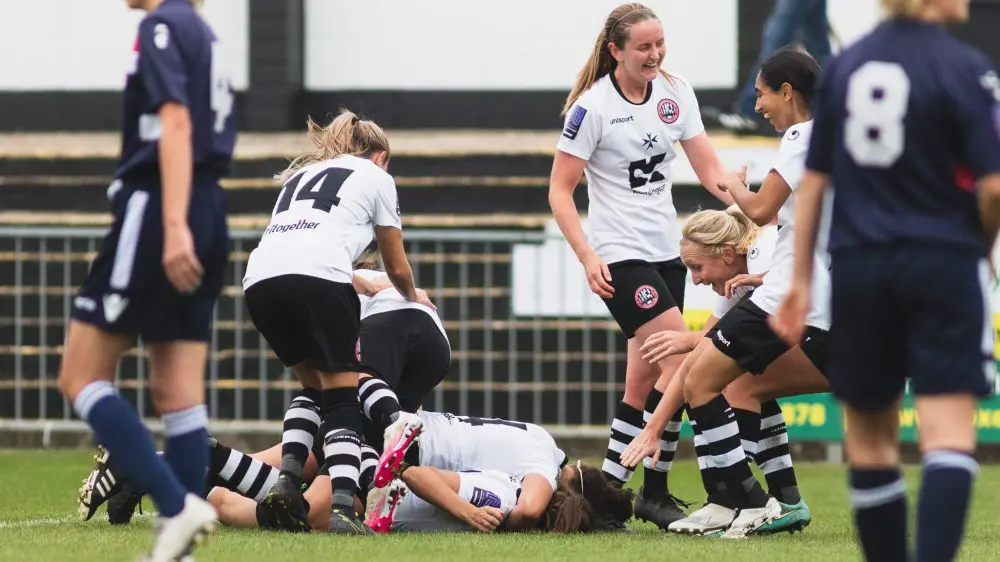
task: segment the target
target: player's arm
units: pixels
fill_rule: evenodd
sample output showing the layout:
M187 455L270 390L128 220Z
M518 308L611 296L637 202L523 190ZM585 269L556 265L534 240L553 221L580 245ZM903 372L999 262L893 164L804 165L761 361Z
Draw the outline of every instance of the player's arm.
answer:
M511 530L521 530L534 528L544 512L554 492L552 485L545 477L537 473L528 473L522 481L520 493L517 504L509 514L504 524L505 528Z
M772 222L777 216L779 210L791 194L791 189L783 177L776 170L771 170L767 175L758 191L754 194L735 173L729 172L720 179L719 187L730 193L739 209L758 226L764 226Z
M401 477L409 489L419 497L445 511L455 518L481 531L490 532L500 525L502 518L502 513L499 509L487 506L479 508L459 496L460 482L460 475L454 472L444 471L431 467L414 466L406 469Z
M998 233L1000 229L1000 174L991 174L981 178L977 183L977 190L979 214L988 251L987 255L992 261L992 257Z
M682 331L666 330L650 335L640 348L643 360L655 364L669 356L683 354L692 351L718 320L715 316L710 316L701 330L688 330Z
M728 206L734 202L733 196L718 187L721 180L730 173L723 165L708 136L704 131L689 139L679 141L697 177L706 190Z
M368 296L373 296L382 290L387 289L393 286L392 282L386 274L367 270L355 271L352 277L352 283L357 293Z
M562 233L578 258L582 262L585 256L593 252L586 238L573 196L583 174L587 161L557 149L550 177L548 200L554 217Z
M192 183L193 167L192 140L192 126L189 111L184 105L175 101L168 101L159 108L158 115L160 120L162 133L159 144L158 151L161 168L161 176L163 196L163 221L165 230L180 227L187 228L187 219Z
M386 273L393 286L407 299L413 301L418 299L414 282L412 269L405 252L401 228L382 226L375 226L375 236L385 265Z

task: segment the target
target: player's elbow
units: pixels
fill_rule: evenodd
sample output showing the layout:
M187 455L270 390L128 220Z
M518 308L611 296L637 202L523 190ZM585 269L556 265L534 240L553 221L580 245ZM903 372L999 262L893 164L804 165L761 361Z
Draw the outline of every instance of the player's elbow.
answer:
M751 206L751 208L746 210L745 213L749 219L759 227L763 227L766 226L772 222L774 218L774 214L768 209L764 209L759 206Z
M995 205L1000 201L1000 174L991 174L981 178L978 183L977 187L980 200L984 202L988 202Z
M163 138L164 137L174 136L190 138L192 127L189 113L186 107L176 102L167 102L162 105L158 113Z

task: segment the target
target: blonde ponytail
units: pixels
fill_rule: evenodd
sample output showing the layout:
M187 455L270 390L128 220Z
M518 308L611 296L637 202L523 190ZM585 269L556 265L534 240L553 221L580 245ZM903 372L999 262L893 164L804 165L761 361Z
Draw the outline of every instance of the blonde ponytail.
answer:
M365 158L369 158L380 152L385 152L387 159L390 155L389 141L382 128L372 121L361 119L351 111L342 109L335 119L325 127L318 126L310 117L307 121L307 134L313 145L317 148L314 152L302 155L293 160L285 170L275 176L280 182L287 182L298 170L311 164L346 154Z

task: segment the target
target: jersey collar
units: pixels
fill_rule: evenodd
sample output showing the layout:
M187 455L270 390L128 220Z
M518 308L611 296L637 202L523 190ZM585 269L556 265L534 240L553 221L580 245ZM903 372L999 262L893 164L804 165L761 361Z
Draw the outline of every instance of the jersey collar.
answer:
M650 100L652 94L653 86L652 82L647 83L647 87L645 96L641 103L635 103L628 99L623 93L615 76L614 69L609 74L610 79L616 91L623 100L632 105L640 106L643 105Z

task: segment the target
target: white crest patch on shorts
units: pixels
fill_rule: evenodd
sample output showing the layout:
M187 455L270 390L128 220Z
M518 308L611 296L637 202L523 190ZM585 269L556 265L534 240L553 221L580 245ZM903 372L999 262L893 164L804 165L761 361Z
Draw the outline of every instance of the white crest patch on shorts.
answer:
M648 309L654 306L658 301L658 294L655 288L650 285L643 285L637 289L634 296L635 298L636 305L643 309Z

